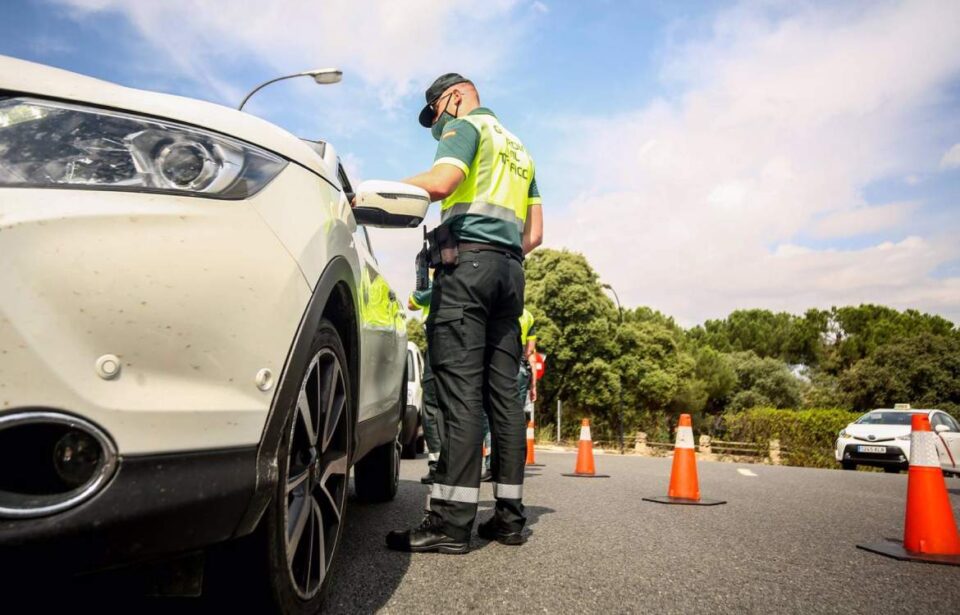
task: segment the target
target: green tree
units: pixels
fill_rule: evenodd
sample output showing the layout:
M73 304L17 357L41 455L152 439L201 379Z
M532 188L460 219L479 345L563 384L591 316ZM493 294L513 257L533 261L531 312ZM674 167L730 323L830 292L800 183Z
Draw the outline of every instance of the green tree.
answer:
M741 410L753 407L799 408L802 398L802 387L801 382L782 361L768 357L759 357L751 351L736 353L732 356L734 369L738 379L738 391L731 400L730 409Z
M705 321L704 325L692 328L688 336L700 345L706 345L722 352L752 351L759 356L777 358L793 363L815 364L819 360L821 335L827 320L826 316L818 310L810 310L802 318L785 312L776 313L761 309L735 310L726 319Z
M414 317L408 317L406 324L406 328L408 340L415 343L423 354L425 357L426 349L426 338L423 321Z
M706 346L697 350L695 357L694 377L696 382L695 386L700 388L704 397L704 405L707 411L716 413L722 411L738 384L738 377L732 357L728 354L719 352L711 347Z
M827 369L837 374L851 367L859 361L869 357L885 345L910 337L923 336L941 336L957 338L960 334L951 322L938 316L921 313L915 310L898 311L889 307L865 304L855 307L841 307L831 309L829 332L825 344L830 360Z
M566 251L539 249L526 259L526 303L536 320L538 348L548 356L545 377L538 387L541 405L552 408L558 398L576 408L606 417L620 392L619 376L612 362L615 352L613 339L616 332L618 317L614 304L602 291L596 274L582 255Z
M891 407L894 403L903 402L910 403L917 407L935 407L954 412L960 409L960 341L954 336L928 334L907 338L880 347L871 356L857 363L840 376L840 385L854 408L862 411L877 407Z

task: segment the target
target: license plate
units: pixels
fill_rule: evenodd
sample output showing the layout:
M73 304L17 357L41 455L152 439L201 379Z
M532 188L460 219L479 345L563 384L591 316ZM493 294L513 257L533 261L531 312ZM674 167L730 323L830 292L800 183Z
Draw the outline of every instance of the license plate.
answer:
M858 452L863 453L878 453L882 454L887 452L887 448L884 446L867 446L861 445L857 447Z

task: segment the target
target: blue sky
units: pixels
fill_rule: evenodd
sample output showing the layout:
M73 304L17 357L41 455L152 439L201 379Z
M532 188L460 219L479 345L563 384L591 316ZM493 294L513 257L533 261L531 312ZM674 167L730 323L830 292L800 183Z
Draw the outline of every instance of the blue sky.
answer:
M129 85L236 105L246 90L273 75L333 65L344 69L344 83L320 88L307 81L281 83L260 92L246 108L301 136L332 141L356 178L398 179L427 168L436 144L415 122L424 87L438 74L456 69L476 80L483 99L524 142L537 160L538 182L545 199L546 246L581 251L628 304L653 306L689 325L739 308L758 307L799 312L809 307L875 302L936 312L960 322L960 4L940 2L661 2L520 0L368 2L346 0L230 3L176 0L161 3L112 0L5 1L0 26L0 52ZM413 285L410 263L419 241L416 231L374 232L375 247L391 282L403 293Z

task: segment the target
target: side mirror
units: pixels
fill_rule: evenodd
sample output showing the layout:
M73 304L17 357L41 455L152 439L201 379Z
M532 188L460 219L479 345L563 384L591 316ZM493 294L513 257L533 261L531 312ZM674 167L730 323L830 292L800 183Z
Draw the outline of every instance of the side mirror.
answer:
M426 215L430 200L428 193L420 188L400 182L369 180L361 183L357 188L353 214L358 224L375 227L392 228L415 228L420 224Z
M950 431L950 427L946 425L941 424L937 424L939 425L934 426L934 431L938 433L946 432Z

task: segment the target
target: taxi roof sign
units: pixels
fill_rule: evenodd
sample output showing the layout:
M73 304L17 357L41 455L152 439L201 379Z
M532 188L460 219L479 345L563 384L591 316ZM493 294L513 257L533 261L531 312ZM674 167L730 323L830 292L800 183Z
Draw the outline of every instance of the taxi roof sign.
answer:
M896 403L894 406L894 410L910 410L911 408L910 404L908 403Z

